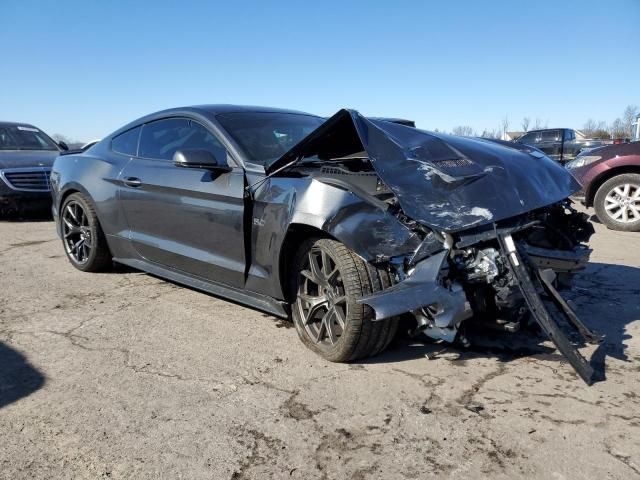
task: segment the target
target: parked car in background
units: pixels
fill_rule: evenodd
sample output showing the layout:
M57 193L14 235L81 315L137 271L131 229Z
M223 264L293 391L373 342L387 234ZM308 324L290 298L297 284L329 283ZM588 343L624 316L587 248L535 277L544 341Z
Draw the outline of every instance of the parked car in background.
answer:
M57 143L40 129L29 124L8 122L0 122L0 215L4 215L35 210L40 211L49 211L51 204L51 198L49 178L54 159L65 149L67 145Z
M566 167L583 186L583 190L575 196L588 207L594 207L599 220L613 230L632 231L640 231L640 142L603 146L581 154L574 160L568 163Z
M572 275L586 265L591 251L584 244L594 232L587 215L573 210L566 198L581 188L565 168L531 147L426 132L396 121L369 119L354 111L341 110L329 119L290 110L226 105L206 105L161 111L131 122L83 153L58 156L51 175L54 217L64 250L71 264L83 272L106 269L115 261L285 317L290 314L303 344L330 361L349 361L378 354L386 348L399 328L399 315L407 316L413 332L449 342L466 338L463 323L475 321L514 333L526 320L528 310L584 380L591 383L594 371L555 322L562 315L588 342L600 341L578 318L556 289L567 285ZM556 301L544 303L539 294L541 290Z
M553 129L544 129L531 131L514 141L517 143L530 145L542 151L553 159L563 164L575 158L581 151L603 145L601 140L585 138L581 133L569 128L557 128Z

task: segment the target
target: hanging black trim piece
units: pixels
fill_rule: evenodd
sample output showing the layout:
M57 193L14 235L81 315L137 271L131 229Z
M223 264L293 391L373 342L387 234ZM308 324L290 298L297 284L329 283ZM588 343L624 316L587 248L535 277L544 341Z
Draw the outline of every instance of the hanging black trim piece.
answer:
M537 291L546 290L553 299L559 295L552 286L545 286L545 279L549 279L548 275L537 269L533 270L534 276L530 275L525 262L526 256L521 255L510 234L499 234L498 238L501 249L504 255L508 260L519 287L533 317L550 339L556 346L587 385L592 385L594 381L594 370L589 363L571 343L557 322L540 297ZM577 316L563 299L564 306L558 309L585 337L589 341L593 342L598 336L589 330L578 319L578 323L573 323Z
M602 343L604 339L602 335L596 333L591 330L578 318L576 314L566 301L562 297L553 285L556 275L552 269L547 269L543 270L539 270L538 273L546 292L552 299L558 308L562 310L566 317L570 322L578 331L588 343L596 345Z

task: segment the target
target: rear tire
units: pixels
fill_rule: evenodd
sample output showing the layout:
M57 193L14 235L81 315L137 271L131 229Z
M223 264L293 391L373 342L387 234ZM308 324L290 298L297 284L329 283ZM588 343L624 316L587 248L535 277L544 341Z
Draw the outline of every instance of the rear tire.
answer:
M598 219L610 229L622 231L640 231L640 174L628 173L613 177L602 184L596 193L594 200L594 206Z
M396 334L399 321L397 317L374 322L374 312L370 307L356 303L358 299L391 286L393 282L388 272L365 262L339 242L324 238L313 238L305 241L298 250L294 265L292 316L299 337L308 348L329 361L338 362L351 361L372 356L384 351Z
M86 272L94 272L104 270L112 265L112 257L96 213L89 200L82 193L73 193L66 198L61 208L59 220L61 226L62 240L66 255L72 265L79 270Z

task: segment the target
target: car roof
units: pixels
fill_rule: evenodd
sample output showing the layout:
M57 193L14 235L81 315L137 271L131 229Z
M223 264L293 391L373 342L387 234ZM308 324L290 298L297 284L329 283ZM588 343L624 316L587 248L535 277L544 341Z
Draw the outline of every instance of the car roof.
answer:
M555 127L553 128L545 128L539 129L529 130L522 135L538 132L544 131L555 130L573 130L568 128L562 127Z
M271 107L250 106L226 104L205 104L198 105L172 108L154 112L132 121L112 133L107 137L113 137L136 126L168 116L175 116L192 114L197 116L204 117L210 120L214 120L217 115L229 113L283 113L307 115L320 118L322 117L305 112L287 109L283 109Z
M164 114L169 114L176 111L183 112L191 112L203 114L214 115L230 113L287 113L309 115L313 115L309 113L295 110L271 107L223 104L204 104L200 105L197 105L173 108L153 113L154 116Z
M20 126L27 127L36 128L36 127L30 124L19 122L0 121L0 126Z
M213 114L232 113L246 112L251 113L259 112L264 113L291 113L309 115L313 115L309 113L296 110L271 107L224 104L207 104L203 105L199 105L191 107L196 109L203 110Z

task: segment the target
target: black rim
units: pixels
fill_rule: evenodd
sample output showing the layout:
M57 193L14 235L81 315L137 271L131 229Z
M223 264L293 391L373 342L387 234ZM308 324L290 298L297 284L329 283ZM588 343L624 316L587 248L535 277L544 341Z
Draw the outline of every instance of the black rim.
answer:
M344 331L346 320L346 296L341 274L335 262L328 253L319 248L312 248L308 253L304 268L300 273L296 307L307 334L312 341L318 345L330 347L336 343Z
M65 205L62 215L62 227L63 239L66 251L69 257L73 259L76 263L82 264L87 262L93 247L93 241L89 224L89 220L82 206L78 202L72 201Z

